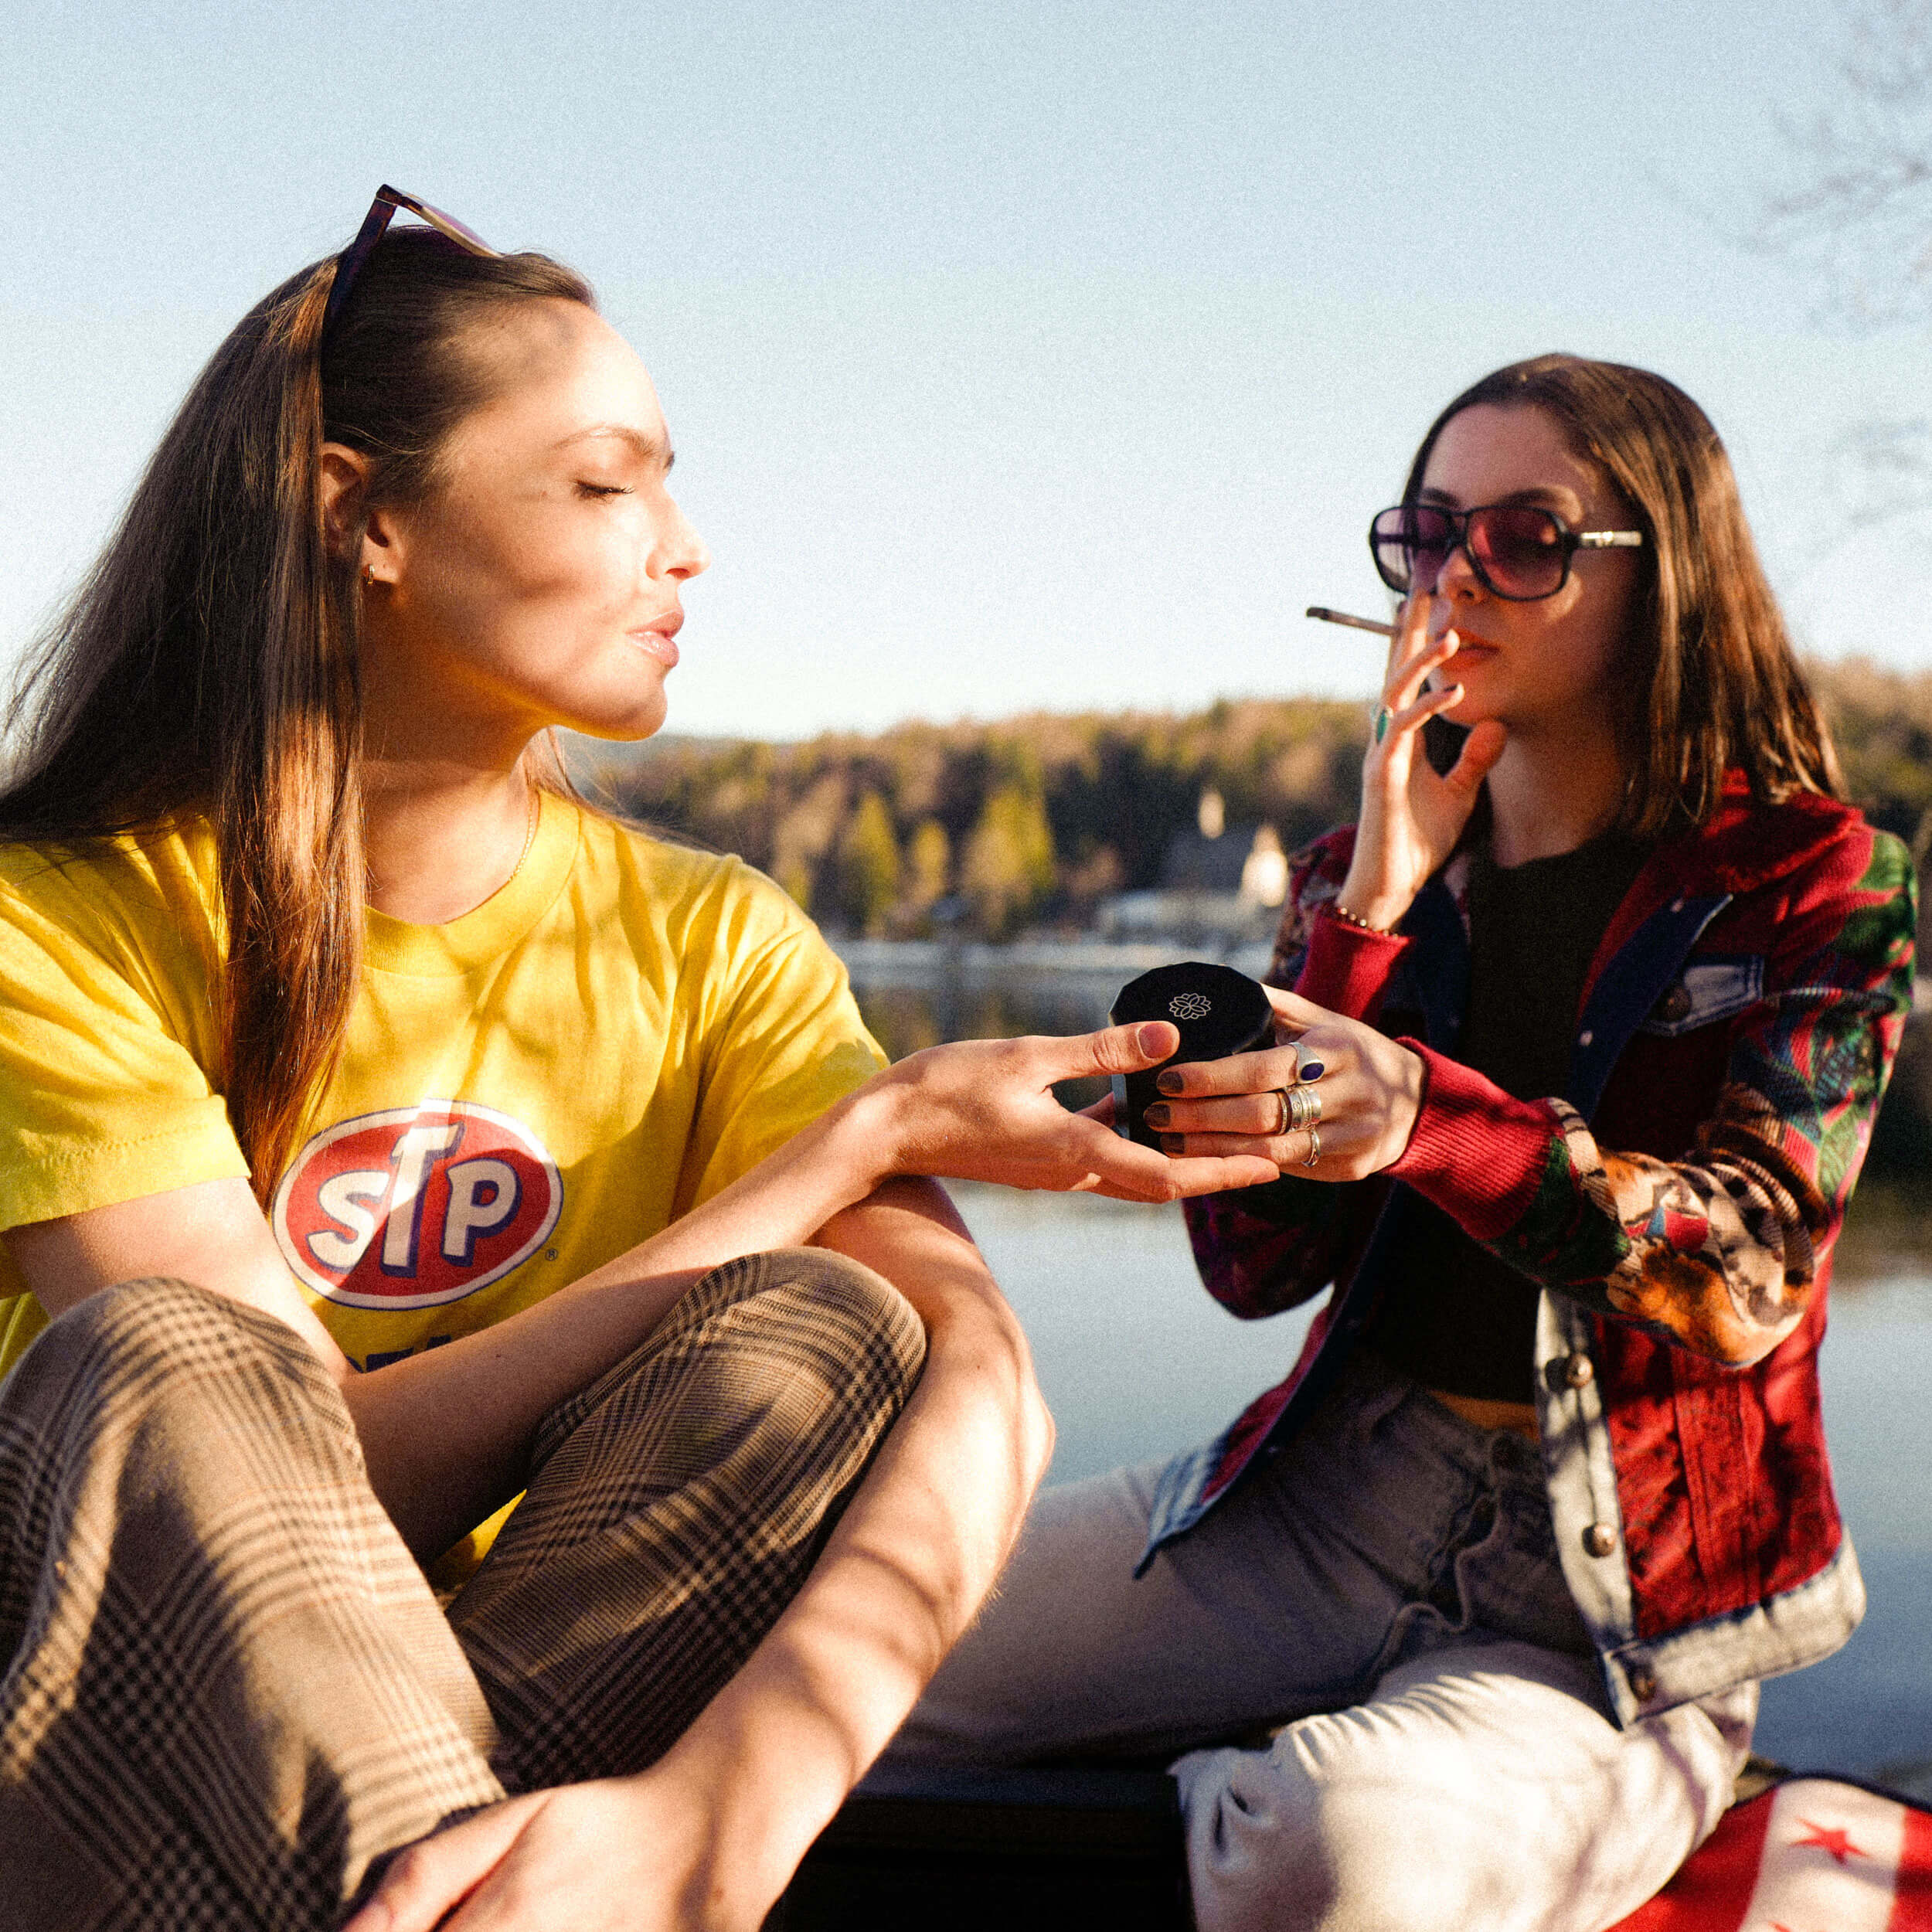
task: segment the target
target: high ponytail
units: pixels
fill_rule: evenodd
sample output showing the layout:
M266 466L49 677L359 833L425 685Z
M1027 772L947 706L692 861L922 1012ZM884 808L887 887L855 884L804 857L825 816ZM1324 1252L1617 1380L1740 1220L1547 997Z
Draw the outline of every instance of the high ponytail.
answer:
M0 797L0 838L70 849L204 814L215 835L223 951L219 1014L226 1107L265 1202L338 1049L359 972L366 879L361 832L359 642L354 541L332 551L322 519L320 459L324 441L342 442L369 458L368 507L416 502L436 486L438 458L451 430L488 395L487 364L464 352L464 328L502 304L546 298L594 304L581 278L540 255L475 257L427 230L393 229L371 253L324 353L320 340L334 258L300 272L259 302L215 352L165 434L107 547L22 671L19 693L19 753ZM560 787L560 764L547 750L532 776Z

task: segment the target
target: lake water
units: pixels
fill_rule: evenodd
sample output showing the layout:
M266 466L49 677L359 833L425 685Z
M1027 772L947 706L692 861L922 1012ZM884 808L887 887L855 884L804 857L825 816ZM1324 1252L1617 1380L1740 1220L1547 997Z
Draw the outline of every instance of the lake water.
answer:
M1845 1649L1825 1664L1766 1685L1757 1749L1797 1768L1836 1768L1908 1785L1932 1798L1932 1214L1896 1179L1860 1192L1842 1242L1821 1372L1837 1492L1860 1555L1871 1602L1866 1622ZM1179 1209L958 1185L954 1197L1031 1337L1039 1379L1060 1431L1049 1483L1188 1447L1212 1435L1294 1362L1311 1311L1245 1324L1225 1314L1198 1284ZM1100 1023L1124 975L1100 969L1070 975L1031 975L1018 985L953 985L942 1020L932 987L860 985L869 1021L896 1055L945 1036L1029 1030L1067 1032Z

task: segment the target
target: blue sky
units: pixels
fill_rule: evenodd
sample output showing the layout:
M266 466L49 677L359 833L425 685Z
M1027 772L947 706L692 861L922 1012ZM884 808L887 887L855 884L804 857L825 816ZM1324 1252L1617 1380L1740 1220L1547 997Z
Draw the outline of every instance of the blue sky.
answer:
M452 209L500 247L541 246L585 270L656 374L679 448L679 492L718 558L691 594L673 728L771 735L1043 708L1190 708L1217 695L1369 689L1374 646L1301 621L1308 602L1381 608L1362 535L1434 409L1473 376L1515 356L1559 346L1659 367L1704 403L1731 444L1768 563L1804 641L1821 652L1932 666L1932 579L1923 519L1838 542L1845 498L1832 446L1862 417L1925 413L1924 335L1850 339L1817 329L1803 277L1734 245L1759 196L1790 174L1774 121L1824 99L1834 13L1802 4L1459 5L791 5L372 6L223 5L49 8L0 56L0 174L9 201L0 287L0 656L12 656L90 557L196 366L272 281L344 241L383 178Z

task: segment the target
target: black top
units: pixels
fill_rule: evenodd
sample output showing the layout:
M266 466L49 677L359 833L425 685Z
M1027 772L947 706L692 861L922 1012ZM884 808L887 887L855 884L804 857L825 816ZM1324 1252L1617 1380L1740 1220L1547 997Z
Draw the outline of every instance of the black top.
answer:
M1473 853L1468 902L1471 959L1469 998L1455 1057L1519 1099L1560 1096L1567 1090L1584 978L1604 930L1641 867L1647 849L1621 834L1611 832L1567 853L1500 869L1483 845ZM1413 1195L1404 1202L1388 1278L1393 1285L1366 1338L1385 1359L1426 1386L1468 1396L1526 1403L1532 1400L1532 1353L1539 1290L1529 1280L1478 1246L1447 1213Z

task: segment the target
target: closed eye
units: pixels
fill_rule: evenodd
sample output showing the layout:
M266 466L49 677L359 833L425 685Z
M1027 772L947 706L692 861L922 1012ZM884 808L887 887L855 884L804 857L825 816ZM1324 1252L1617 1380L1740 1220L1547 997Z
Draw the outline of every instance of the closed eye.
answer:
M633 494L629 486L596 483L580 479L577 487L582 495L593 498L601 499Z

